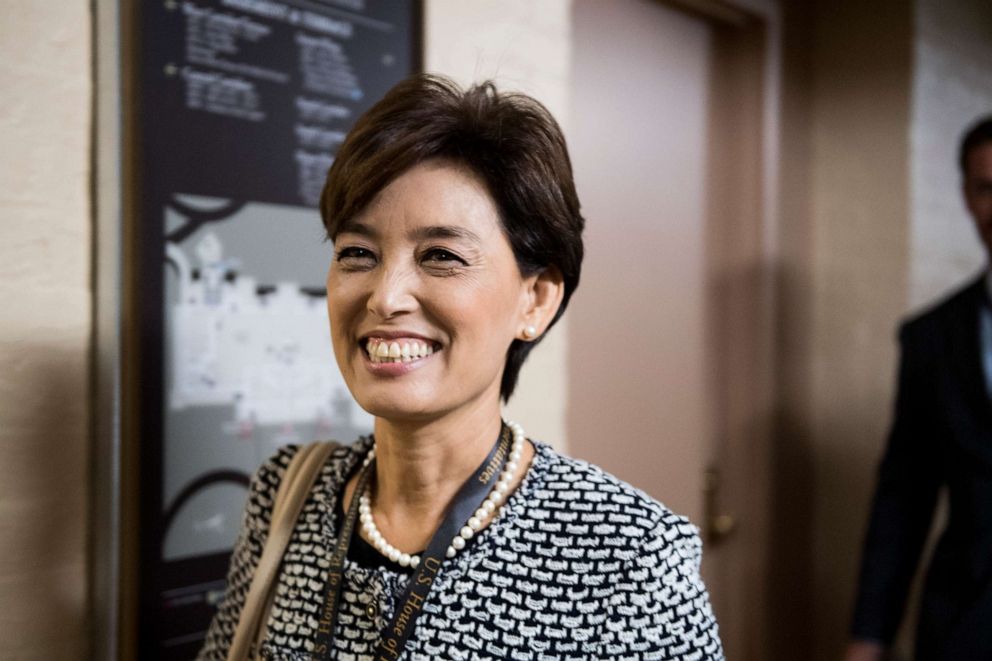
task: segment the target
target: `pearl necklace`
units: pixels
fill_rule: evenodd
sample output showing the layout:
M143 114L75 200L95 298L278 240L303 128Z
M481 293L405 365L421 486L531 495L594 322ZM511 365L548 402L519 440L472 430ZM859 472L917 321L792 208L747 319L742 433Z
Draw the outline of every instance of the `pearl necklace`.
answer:
M496 484L485 500L453 539L447 549L446 558L453 558L457 552L465 547L467 541L490 520L495 518L504 502L518 468L522 453L525 436L523 428L517 423L508 421L507 425L512 433L512 441L508 460ZM371 482L359 498L359 519L366 537L381 554L403 567L416 568L420 562L420 556L402 552L386 540L378 529L372 516L371 505ZM371 463L375 457L374 446L364 460L363 467Z

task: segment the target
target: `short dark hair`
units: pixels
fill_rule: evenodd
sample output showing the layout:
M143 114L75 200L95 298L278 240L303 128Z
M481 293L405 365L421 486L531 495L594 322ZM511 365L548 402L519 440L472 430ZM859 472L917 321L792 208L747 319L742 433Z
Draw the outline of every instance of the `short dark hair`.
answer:
M582 233L584 226L565 140L558 123L541 103L522 93L499 93L491 80L464 90L446 77L420 74L400 82L358 120L336 154L320 199L321 214L329 239L334 240L343 223L359 214L383 188L412 167L430 159L445 159L464 165L483 180L495 203L502 226L523 275L534 275L553 265L563 276L564 296L551 325L558 321L579 281L583 252ZM514 338L507 354L499 393L506 402L515 388L520 368L536 341L526 342Z
M968 172L968 159L971 152L975 149L987 143L992 142L992 115L987 115L976 120L965 134L961 141L959 152L959 164L961 169L962 175L967 176Z

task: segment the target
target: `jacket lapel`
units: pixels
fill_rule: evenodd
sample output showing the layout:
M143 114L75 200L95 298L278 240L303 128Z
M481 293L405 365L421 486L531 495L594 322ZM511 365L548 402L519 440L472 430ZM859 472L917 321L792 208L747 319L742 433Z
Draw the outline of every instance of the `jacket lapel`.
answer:
M984 283L984 277L981 277L964 290L959 310L951 316L948 351L952 379L960 383L967 410L975 412L978 416L981 429L992 429L992 403L987 387L983 364L979 314L981 307L987 299Z

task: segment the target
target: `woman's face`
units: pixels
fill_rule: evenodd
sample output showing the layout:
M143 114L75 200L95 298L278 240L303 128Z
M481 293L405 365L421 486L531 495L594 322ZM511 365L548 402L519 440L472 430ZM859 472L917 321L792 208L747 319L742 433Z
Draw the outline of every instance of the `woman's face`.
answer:
M348 386L359 404L373 415L395 420L432 418L470 406L498 406L500 381L509 344L526 326L531 278L522 278L510 245L501 229L497 210L483 183L468 170L446 161L428 161L411 169L384 188L362 213L342 227L334 241L334 256L327 279L329 317L335 355Z

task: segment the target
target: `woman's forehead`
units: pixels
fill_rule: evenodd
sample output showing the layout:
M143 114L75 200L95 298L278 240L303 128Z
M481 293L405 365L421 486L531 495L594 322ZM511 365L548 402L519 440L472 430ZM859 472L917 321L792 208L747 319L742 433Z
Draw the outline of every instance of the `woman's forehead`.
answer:
M435 239L451 239L472 242L483 242L500 229L498 210L484 182L469 169L448 162L431 161L415 166L395 179L380 192L365 209L352 219L343 222L338 234L352 233L376 239L399 234L414 240Z

